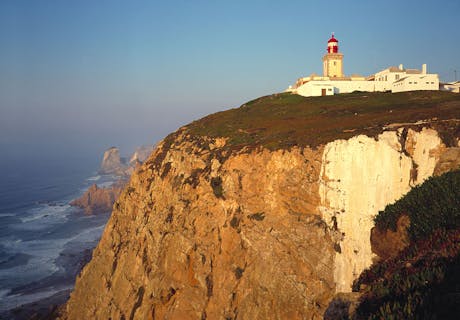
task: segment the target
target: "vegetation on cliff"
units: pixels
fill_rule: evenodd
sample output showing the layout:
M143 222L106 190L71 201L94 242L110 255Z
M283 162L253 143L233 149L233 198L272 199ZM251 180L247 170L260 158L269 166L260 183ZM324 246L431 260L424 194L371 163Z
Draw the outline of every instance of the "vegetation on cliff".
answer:
M392 205L387 206L376 218L376 225L380 228L391 228L396 229L396 222L401 214L407 214L410 219L410 226L407 230L411 240L410 244L395 257L374 264L370 269L363 272L354 285L354 291L362 290L363 294L355 315L357 319L454 319L460 312L460 248L460 171L453 171L438 177L431 178L420 186L413 189L404 197Z
M460 171L455 171L446 173L442 177L431 177L421 185L415 187L404 197L393 204L388 205L375 219L375 226L382 230L389 229L395 231L397 226L397 221L402 214L407 214L410 219L410 224L408 231L411 240L415 241L424 238L439 229L455 229L460 228Z
M370 136L378 134L384 130L384 126L393 123L413 123L419 120L436 119L442 127L441 119L460 119L460 95L438 91L416 91L399 93L374 93L362 92L322 97L304 97L289 93L283 93L262 97L251 101L238 108L212 114L192 123L188 127L190 132L194 135L212 137L229 137L227 147L236 148L243 146L263 146L272 150L288 148L295 145L312 147L338 139L347 139L362 133Z

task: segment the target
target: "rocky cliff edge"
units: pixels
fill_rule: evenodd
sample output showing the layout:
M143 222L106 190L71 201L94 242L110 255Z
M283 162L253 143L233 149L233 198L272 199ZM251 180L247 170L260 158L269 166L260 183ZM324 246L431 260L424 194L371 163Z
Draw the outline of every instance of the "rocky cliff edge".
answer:
M440 168L456 166L457 161L450 156L459 146L460 98L442 93L417 93L410 95L356 94L320 99L305 98L291 95L275 95L246 104L240 108L210 116L183 128L163 140L148 159L136 172L114 206L113 213L90 263L83 269L62 318L75 319L320 319L336 292L347 292L362 270L370 265L374 256L370 244L370 231L373 226L373 217L389 203L393 202Z

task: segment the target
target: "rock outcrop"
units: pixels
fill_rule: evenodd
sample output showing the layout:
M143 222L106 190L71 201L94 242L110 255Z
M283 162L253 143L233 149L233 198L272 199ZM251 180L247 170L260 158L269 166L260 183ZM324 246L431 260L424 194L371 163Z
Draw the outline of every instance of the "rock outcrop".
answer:
M407 230L410 225L410 220L408 216L404 214L397 220L396 229L394 231L390 229L382 230L374 226L371 230L371 235L370 240L373 253L377 255L381 259L385 259L392 258L396 256L404 249L409 245L410 239Z
M458 121L447 119L379 126L380 121L371 119L376 109L384 117L395 117L394 113L384 110L379 100L372 112L361 109L370 128L368 135L363 134L364 128L336 127L319 138L309 137L310 141L328 141L310 146L298 143L296 132L286 148L268 148L281 145L276 138L291 133L266 129L270 125L278 130L281 126L270 117L263 128L259 116L255 122L262 127L252 131L239 129L234 123L215 129L221 136L208 136L194 132L189 125L167 137L158 145L145 163L136 170L115 204L113 212L91 261L83 270L66 305L66 319L321 319L335 292L350 292L353 280L371 263L374 256L371 249L370 236L374 218L380 210L406 193L433 173L442 161L455 165L451 150L458 146ZM316 121L307 123L320 133L319 118L328 113L334 117L346 117L348 127L362 122L353 111L346 109L328 109L319 103L320 109L308 112ZM237 110L249 118L252 111L258 115L262 107L253 102ZM270 110L280 118L283 126L289 119L285 105ZM410 107L401 119L409 118L415 108ZM444 118L457 112L453 107L445 111ZM260 144L251 141L266 141L266 148ZM268 100L279 104L277 96ZM300 98L286 97L298 103ZM444 139L448 132L449 142Z
M142 146L137 148L130 158L129 163L125 163L124 159L120 157L118 148L112 147L105 151L99 172L102 174L109 174L117 176L117 181L110 186L101 188L94 184L79 198L72 201L70 205L82 208L87 215L107 212L111 211L114 203L117 198L126 184L128 177L132 174L134 170L144 162L153 149L151 146Z
M105 213L111 211L114 203L117 198L120 194L126 182L122 180L120 180L108 187L100 188L95 184L94 184L79 198L72 201L70 205L78 207L84 209L85 214L90 215L100 213Z
M152 152L153 148L152 146L143 146L135 148L136 149L131 156L128 161L120 156L119 149L116 147L112 147L108 149L104 152L103 158L99 172L102 174L110 174L125 178L129 177L132 174L136 167L142 164Z
M120 156L119 149L115 147L111 147L104 152L103 159L101 165L100 170L99 170L101 174L112 174L121 176L125 175L125 173L127 166Z

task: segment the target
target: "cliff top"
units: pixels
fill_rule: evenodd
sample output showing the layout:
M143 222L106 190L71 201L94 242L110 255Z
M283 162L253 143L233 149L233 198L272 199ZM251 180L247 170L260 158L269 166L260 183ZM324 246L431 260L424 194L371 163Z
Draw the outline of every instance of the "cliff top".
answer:
M194 135L214 138L221 137L229 138L226 146L237 149L246 146L263 146L270 149L288 148L294 146L309 146L313 147L337 139L347 139L359 134L364 133L370 136L381 133L386 125L396 123L414 123L421 120L432 120L442 126L442 120L451 119L460 119L460 95L441 91L414 91L399 93L375 93L361 92L321 97L304 97L289 93L283 93L266 96L253 100L237 108L209 115L188 125L188 131Z

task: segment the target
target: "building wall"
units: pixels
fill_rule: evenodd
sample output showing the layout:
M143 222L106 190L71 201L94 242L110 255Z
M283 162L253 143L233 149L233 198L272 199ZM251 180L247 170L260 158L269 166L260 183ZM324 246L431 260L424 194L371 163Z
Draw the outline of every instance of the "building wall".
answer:
M356 91L363 91L370 92L374 91L374 81L359 80L355 81L347 80L313 80L304 84L296 89L296 93L303 96L322 96L322 89L326 89L326 95L330 95L344 93L350 93Z
M441 85L440 86L440 90L447 91L455 93L460 93L460 82L455 82L457 83L445 83Z
M331 81L333 82L333 86L336 88L335 92L336 94L345 93L350 93L356 91L361 91L370 92L374 91L374 81L358 80L354 81Z
M329 53L331 54L326 54L323 58L323 76L334 77L343 77L343 55L340 53Z
M304 84L296 89L296 93L302 96L308 97L309 96L322 96L323 88L325 91L326 95L333 95L334 93L334 88L330 83L330 81L311 81Z
M406 77L402 80L392 84L392 92L416 91L417 90L439 90L439 80L437 74L418 74L416 75L411 75Z
M389 68L386 69L376 73L375 76L375 91L381 91L383 92L392 90L392 84L396 81L403 78L405 76L405 72L402 70L399 72L390 72Z

